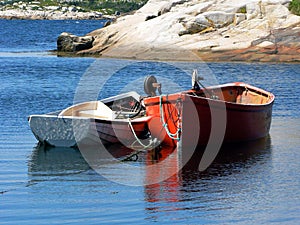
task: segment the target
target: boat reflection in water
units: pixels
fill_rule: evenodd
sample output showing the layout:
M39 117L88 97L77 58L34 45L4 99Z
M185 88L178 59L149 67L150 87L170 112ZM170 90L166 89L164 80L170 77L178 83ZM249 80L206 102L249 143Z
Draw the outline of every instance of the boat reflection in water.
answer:
M60 147L55 147L43 144L38 144L34 148L33 152L28 163L28 171L31 176L55 176L75 174L84 172L90 170L91 168L82 155L78 148ZM107 149L113 158L120 159L120 160L125 158L132 153L133 150L117 144L116 145L112 145ZM106 155L102 154L97 151L97 159L94 159L99 163L110 163L105 159ZM93 149L90 150L93 151Z
M210 166L207 170L203 171L202 175L206 174L209 175L212 171L217 170L218 175L222 174L222 170L227 170L223 172L228 173L228 165L239 165L240 168L244 165L248 165L248 163L260 156L264 156L271 151L271 139L270 135L265 137L257 140L245 142L233 143L227 143L222 145L216 157ZM191 158L185 166L183 170L198 170L200 164L202 159L203 154L206 149L205 147L196 149L193 154Z
M129 183L135 179L140 179L140 183L144 184L145 200L149 203L162 202L175 202L182 201L182 195L194 191L195 185L199 188L207 184L207 180L213 180L228 176L233 174L244 173L251 169L257 170L258 165L264 167L270 160L271 154L271 140L269 136L268 137L254 141L237 144L229 144L222 146L218 155L214 161L207 170L201 172L198 168L205 149L197 148L188 163L183 165L182 156L184 149L168 147L144 152L133 158L133 150L119 145L113 145L108 149L113 158L125 164L134 165L138 173L142 174L142 176L134 177L128 177L128 171L122 170L121 163L116 163L116 161L110 161L104 156L97 154L97 158L94 162L99 164L98 171L102 174L104 173L114 181L118 183L118 180L125 180ZM77 174L85 175L86 172L91 171L93 167L87 163L79 150L75 148L61 148L42 145L35 147L28 164L28 171L32 182L47 180L49 177L66 176ZM146 210L155 211L160 210L149 206ZM259 168L258 173L265 170L265 168ZM207 185L205 190L210 191Z
M28 171L31 176L52 176L67 175L79 173L85 171L89 170L89 165L86 163L81 154L78 150L74 148L60 147L54 147L47 145L42 145L38 144L35 148L28 163Z
M161 171L148 171L147 176L148 180L162 173L167 173L171 174L173 172L165 170L175 170L179 171L163 182L145 186L145 198L149 203L162 202L169 202L186 201L185 196L188 192L203 191L206 193L216 191L215 182L208 182L237 173L247 173L248 169L257 165L264 166L270 161L271 155L271 139L269 135L267 137L254 141L230 144L223 145L213 163L204 171L199 171L199 164L202 158L203 153L205 149L197 148L190 160L184 165L182 165L181 158L177 156L169 167L161 168ZM154 207L151 204L147 209L152 213L165 210ZM170 150L165 151L162 148L160 160L164 160L170 152ZM146 162L151 165L151 159ZM177 148L173 151L179 151ZM181 170L180 167L184 167ZM181 149L180 151L185 151Z

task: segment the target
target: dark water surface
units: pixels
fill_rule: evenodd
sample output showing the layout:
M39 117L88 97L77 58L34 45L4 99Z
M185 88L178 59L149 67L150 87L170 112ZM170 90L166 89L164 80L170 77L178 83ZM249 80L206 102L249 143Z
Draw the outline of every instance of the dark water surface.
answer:
M77 58L59 58L48 54L46 50L54 49L57 35L65 30L80 35L99 27L100 21L12 21L0 20L0 220L0 224L187 224L300 224L300 198L300 119L299 110L300 64L217 63L174 63L140 62L109 59ZM177 170L181 158L174 157L167 167L149 171L143 165L153 163L147 154L142 154L137 162L126 162L131 166L135 166L138 173L134 173L130 170L121 170L119 164L107 163L96 171L91 169L78 150L69 148L39 147L28 126L27 116L31 114L44 113L64 108L72 104L79 89L82 99L105 97L129 90L135 90L143 95L143 77L148 74L157 75L163 82L163 93L190 88L190 77L183 72L190 72L196 67L205 78L204 85L238 81L243 81L270 91L277 95L273 110L273 118L270 136L262 140L243 144L224 147L213 164L204 172L199 172L193 165L162 182L150 185L135 185L141 182L147 183L155 176L159 176L169 170ZM122 148L111 146L114 151L122 152ZM133 185L122 185L127 182Z

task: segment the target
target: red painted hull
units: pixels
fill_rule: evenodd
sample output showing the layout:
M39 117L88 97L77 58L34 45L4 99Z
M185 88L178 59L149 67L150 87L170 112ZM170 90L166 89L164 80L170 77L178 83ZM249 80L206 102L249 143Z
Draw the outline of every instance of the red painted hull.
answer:
M179 137L184 145L205 145L209 142L240 142L258 139L268 135L271 123L272 107L274 100L274 95L270 93L252 86L242 83L234 83L208 88L208 91L216 93L217 99L209 98L199 95L197 97L197 92L192 90L161 97L159 96L146 98L144 101L146 107L147 115L154 117L149 122L148 126L152 136L158 138L163 144L170 145L174 145L178 142L177 137L170 138L170 133L174 134L179 131ZM242 89L247 92L243 94L244 102L238 102L241 98L239 94ZM161 120L163 111L164 122ZM245 103L246 100L253 101L249 103ZM168 131L164 128L167 127Z

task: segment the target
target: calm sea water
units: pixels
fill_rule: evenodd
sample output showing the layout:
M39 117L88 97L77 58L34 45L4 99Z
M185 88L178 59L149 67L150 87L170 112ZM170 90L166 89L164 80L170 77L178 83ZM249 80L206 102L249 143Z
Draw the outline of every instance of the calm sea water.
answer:
M267 224L271 223L300 224L300 198L300 117L299 113L300 77L300 64L217 63L173 63L128 61L111 59L75 58L63 58L50 55L46 51L55 49L56 38L61 32L66 31L81 35L102 26L103 22L99 21L12 21L0 20L0 220L0 224L179 224ZM184 73L189 72L198 67L199 72L205 76L204 85L237 81L243 81L270 91L276 95L270 136L262 140L241 145L227 146L219 155L213 164L204 172L200 172L193 165L162 182L150 185L136 185L149 181L155 176L159 176L170 170L177 170L181 159L174 157L167 167L148 170L144 165L153 163L147 154L142 154L137 162L126 162L130 166L134 166L136 170L120 170L120 165L112 162L93 170L84 159L79 150L67 148L46 148L38 145L28 126L27 116L31 114L44 113L64 108L76 101L106 97L129 90L135 90L143 94L143 76L150 74L158 76L163 84L163 93L190 88L190 77ZM114 152L121 154L123 149L112 147Z

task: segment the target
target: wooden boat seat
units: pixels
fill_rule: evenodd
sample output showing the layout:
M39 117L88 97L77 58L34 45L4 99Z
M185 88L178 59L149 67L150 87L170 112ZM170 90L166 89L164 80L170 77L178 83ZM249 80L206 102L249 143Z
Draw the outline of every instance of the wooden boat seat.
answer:
M244 91L236 97L236 103L243 104L265 104L267 103L269 98L261 94L257 93L247 90Z
M97 118L106 119L111 119L112 117L112 113L110 114L104 114L102 113L98 110L81 110L83 111L79 111L78 114L79 117Z
M60 113L59 116L75 116L93 118L101 118L112 119L113 117L113 111L107 106L102 102L98 101L93 101L91 102L79 103L79 104L71 106Z

